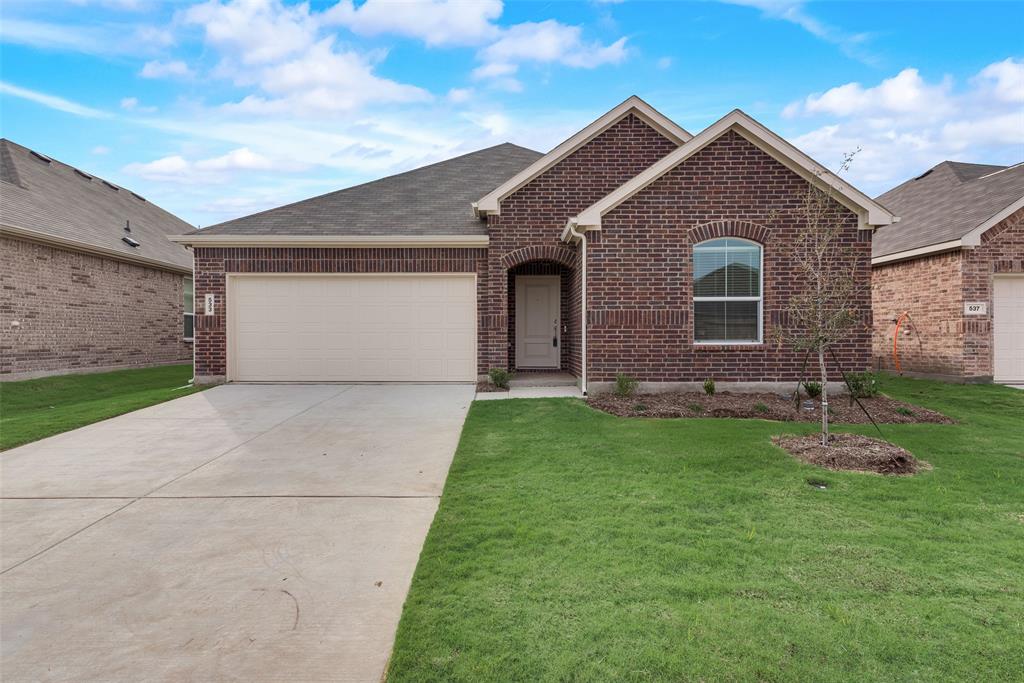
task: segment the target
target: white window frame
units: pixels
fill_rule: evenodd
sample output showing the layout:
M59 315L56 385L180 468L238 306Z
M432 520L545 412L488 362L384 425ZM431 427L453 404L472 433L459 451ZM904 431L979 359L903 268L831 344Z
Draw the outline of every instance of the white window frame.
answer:
M757 340L696 340L696 304L693 308L693 319L692 324L693 344L699 346L751 346L763 344L763 310L764 288L764 246L756 241L738 237L728 236L718 236L693 245L691 257L691 293L695 288L695 266L697 249L710 242L728 239L747 243L757 247L759 258L758 262L759 278L759 297L711 296L691 296L694 303L703 302L728 302L757 301ZM704 247L708 249L720 249L724 252L728 248Z
M183 322L185 317L192 317L193 337L183 337L183 340L187 342L194 342L195 318L195 294L194 277L185 277L183 280L183 308L184 310L184 295L185 291L184 284L185 281L192 281L192 313L183 310Z

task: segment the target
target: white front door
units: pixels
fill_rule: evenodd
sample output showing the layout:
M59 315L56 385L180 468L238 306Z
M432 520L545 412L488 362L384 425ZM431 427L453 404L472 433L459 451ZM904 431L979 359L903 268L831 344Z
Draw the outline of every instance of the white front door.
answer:
M516 365L520 368L558 368L560 364L560 276L515 276L516 316Z
M995 382L1010 383L1024 383L1024 276L995 276L993 283L993 371Z

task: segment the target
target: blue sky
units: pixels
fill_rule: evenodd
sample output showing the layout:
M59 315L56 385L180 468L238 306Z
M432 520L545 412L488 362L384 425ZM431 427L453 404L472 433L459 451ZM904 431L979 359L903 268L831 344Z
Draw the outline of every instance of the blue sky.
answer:
M720 2L532 2L409 0L404 2L356 1L209 0L202 2L143 0L3 0L0 127L3 136L137 191L192 223L206 225L507 141L545 151L633 93L695 133L734 108L740 107L827 165L837 166L844 153L860 148L849 178L865 191L875 195L944 159L1007 164L1024 161L1024 2L806 2L763 0Z

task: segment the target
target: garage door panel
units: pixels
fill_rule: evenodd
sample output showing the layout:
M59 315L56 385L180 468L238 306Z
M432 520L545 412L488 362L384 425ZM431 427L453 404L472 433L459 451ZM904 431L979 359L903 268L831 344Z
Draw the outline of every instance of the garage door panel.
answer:
M229 343L233 379L244 381L471 381L475 379L476 313L475 280L470 276L394 275L329 275L321 276L245 276L232 279Z
M1024 277L996 276L993 282L993 373L995 382L1016 383L1024 383Z

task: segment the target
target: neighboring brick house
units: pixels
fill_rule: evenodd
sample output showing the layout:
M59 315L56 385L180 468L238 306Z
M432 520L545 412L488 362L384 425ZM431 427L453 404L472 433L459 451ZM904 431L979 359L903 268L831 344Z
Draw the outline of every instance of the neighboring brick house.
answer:
M800 378L802 357L773 340L796 275L784 255L799 225L796 210L811 184L829 189L847 226L841 238L864 261L859 273L867 290L872 230L895 219L886 209L842 181L739 110L694 136L633 96L545 155L505 144L398 175L229 222L177 239L195 249L197 299L210 296L212 308L196 316L196 381L473 381L493 368L563 371L575 375L584 390L607 390L618 372L627 372L653 391L695 384L709 377L736 388L765 388ZM851 371L870 367L870 300L866 293L857 309L866 326L838 350L841 361Z
M909 373L968 381L1024 382L1024 164L1007 167L946 161L878 197L878 201L901 217L899 222L877 231L874 241L872 291L874 315L874 354L877 367Z
M181 235L193 227L130 191L5 139L0 140L0 381L68 373L191 361L192 257L187 249L168 240L166 235Z

